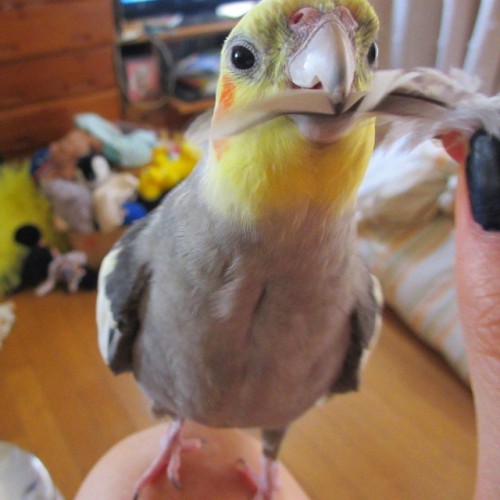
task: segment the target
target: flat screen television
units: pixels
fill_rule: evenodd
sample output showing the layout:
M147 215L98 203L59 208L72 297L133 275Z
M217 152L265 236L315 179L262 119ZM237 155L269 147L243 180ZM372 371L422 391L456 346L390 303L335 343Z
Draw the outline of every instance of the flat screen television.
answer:
M127 19L162 15L179 13L186 14L198 13L201 11L213 12L216 7L231 0L119 0L121 5L123 16Z

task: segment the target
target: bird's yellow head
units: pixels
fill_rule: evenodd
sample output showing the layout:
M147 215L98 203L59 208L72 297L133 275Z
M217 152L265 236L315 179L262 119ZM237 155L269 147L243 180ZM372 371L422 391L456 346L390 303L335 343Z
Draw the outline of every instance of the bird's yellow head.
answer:
M377 57L376 37L378 29L378 18L367 0L263 0L242 19L230 34L223 48L214 119L228 111L247 107L256 101L290 89L320 89L328 92L334 105L340 108L351 93L368 89ZM286 211L305 204L316 204L330 211L341 210L352 203L373 149L374 125L370 119L347 132L339 130L335 121L330 118L302 114L279 117L236 136L211 141L209 165L205 178L206 193L210 203L218 211L246 223L251 223L277 210Z

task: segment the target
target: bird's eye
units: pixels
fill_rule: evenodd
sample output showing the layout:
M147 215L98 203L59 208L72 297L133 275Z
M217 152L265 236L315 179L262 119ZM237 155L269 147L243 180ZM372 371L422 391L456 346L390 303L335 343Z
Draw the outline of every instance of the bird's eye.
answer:
M231 56L231 60L234 67L240 70L249 70L255 65L256 59L254 52L249 48L245 46L241 45L237 45L232 48Z
M367 60L370 66L372 66L377 62L378 56L379 51L378 46L375 42L373 42L370 47L367 54Z

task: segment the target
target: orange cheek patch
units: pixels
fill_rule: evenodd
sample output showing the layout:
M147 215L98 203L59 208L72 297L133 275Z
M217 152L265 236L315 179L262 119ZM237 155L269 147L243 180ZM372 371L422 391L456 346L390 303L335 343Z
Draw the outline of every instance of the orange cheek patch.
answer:
M215 117L218 117L221 113L230 109L234 103L236 86L228 76L223 76L221 91L215 111ZM213 147L215 151L217 160L220 160L229 147L229 141L226 137L225 139L218 139L213 141Z
M218 139L213 141L213 146L216 153L216 157L218 161L222 158L223 154L228 150L229 146L229 141L226 137L225 139Z
M235 95L235 91L236 87L234 83L230 79L229 77L225 76L222 83L222 88L219 100L219 105L221 109L226 110L232 107L234 101Z

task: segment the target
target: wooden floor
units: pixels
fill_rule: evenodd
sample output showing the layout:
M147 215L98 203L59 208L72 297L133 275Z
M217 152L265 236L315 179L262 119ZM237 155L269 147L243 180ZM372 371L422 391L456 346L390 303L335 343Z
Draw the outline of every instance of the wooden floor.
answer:
M312 499L324 500L337 499L470 499L473 491L475 450L474 418L471 395L440 360L413 338L391 314L387 314L381 340L367 368L361 393L337 397L322 407L314 408L293 426L285 442L282 459ZM57 292L43 299L24 294L15 297L17 322L0 353L0 440L12 442L37 454L47 466L66 499L72 498L83 478L98 458L112 445L126 435L154 424L148 413L148 405L130 376L112 377L98 354L94 321L94 293L81 293L71 296Z

